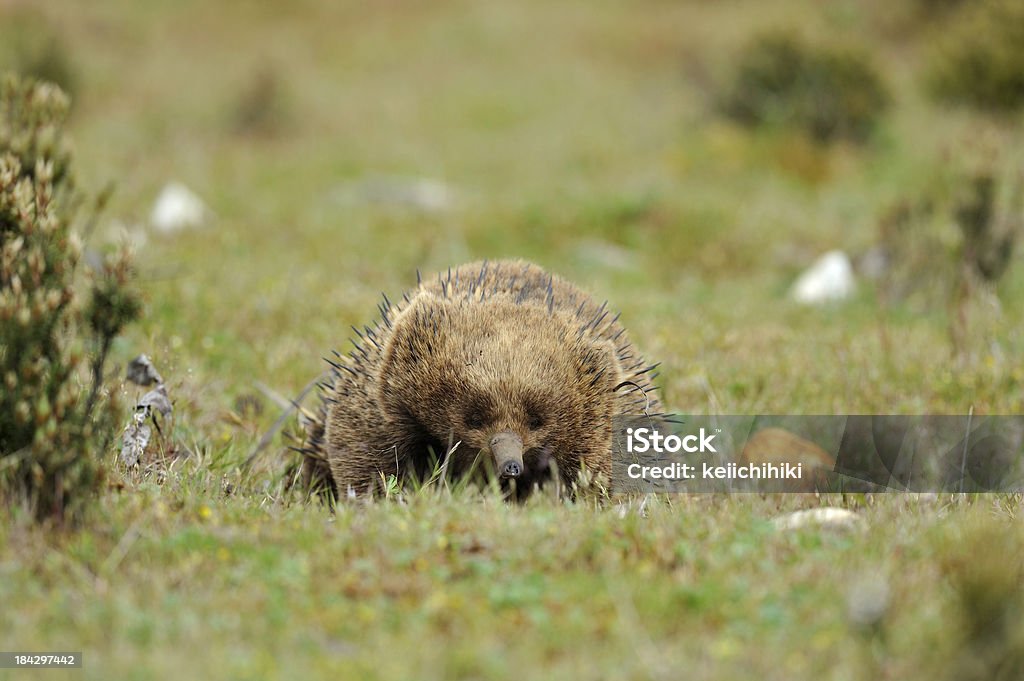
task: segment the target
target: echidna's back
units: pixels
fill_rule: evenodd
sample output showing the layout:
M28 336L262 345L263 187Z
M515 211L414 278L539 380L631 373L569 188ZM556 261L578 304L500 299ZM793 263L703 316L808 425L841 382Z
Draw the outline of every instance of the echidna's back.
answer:
M466 299L503 297L519 304L545 306L549 309L573 314L578 321L580 332L594 339L607 340L614 345L625 385L619 392L620 413L637 415L658 413L659 404L654 395L655 387L652 382L656 365L649 365L631 343L624 328L619 322L619 315L610 311L606 301L599 305L587 294L568 281L547 272L532 263L520 260L480 261L465 264L421 281L420 286L425 290L453 299Z
M481 261L465 264L422 281L422 289L451 298L484 298L503 297L522 304L545 305L552 304L555 309L575 311L581 303L592 306L591 298L570 283L543 270L534 264L517 260L495 262Z

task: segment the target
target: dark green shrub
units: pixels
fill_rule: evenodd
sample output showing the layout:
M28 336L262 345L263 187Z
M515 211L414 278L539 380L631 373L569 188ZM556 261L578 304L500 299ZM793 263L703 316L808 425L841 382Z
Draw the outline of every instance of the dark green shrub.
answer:
M89 273L76 272L82 248L76 229L76 207L83 202L73 185L68 152L60 137L69 99L54 85L23 82L8 76L0 85L0 382L0 494L7 503L28 503L38 517L72 522L80 517L102 483L101 454L109 448L115 434L117 409L103 387L104 367L112 339L139 313L140 302L130 287L131 265L126 252L108 258L100 270Z
M966 4L944 25L943 33L933 54L927 73L927 82L932 93L940 100L962 103L994 111L1014 111L1024 106L1024 3L1019 0L986 0Z
M1024 190L1019 179L1011 173L1000 172L993 164L983 164L976 168L946 169L945 176L935 180L921 195L902 199L889 209L879 223L880 242L890 263L887 283L894 299L916 290L949 298L965 275L978 283L996 286L1012 264L1016 245L1024 231Z
M960 360L976 359L978 348L990 349L999 345L1000 311L999 285L1013 264L1017 244L1024 233L1024 189L1018 169L1012 165L1005 167L991 158L980 161L964 160L965 153L955 162L947 158L919 191L892 206L879 223L879 248L875 253L879 301L885 307L895 303L901 307L945 309L953 353Z
M1024 603L1024 571L1021 566L1024 559L1024 543L1016 523L1004 523L999 518L983 518L976 515L960 523L960 536L952 536L940 555L939 567L953 597L944 616L951 624L952 638L942 650L937 660L944 673L935 678L961 681L1006 681L1019 678L1024 667L1024 626L1019 615Z
M276 69L269 66L263 66L251 74L235 101L231 115L231 128L238 133L268 136L281 132L285 128L289 118L284 80Z
M992 168L983 168L966 177L955 203L953 211L956 223L962 235L961 259L964 265L983 280L994 283L1000 280L1010 264L1016 243L1022 228L1021 221L1024 217L1019 204L1021 196L1019 182L1013 189L1009 206L1002 210L999 204L999 179Z
M781 125L797 127L819 141L825 142L837 139L861 141L867 138L889 102L887 90L870 61L864 54L852 50L811 46L792 33L776 32L759 35L740 54L735 72L722 104L728 115L746 125Z

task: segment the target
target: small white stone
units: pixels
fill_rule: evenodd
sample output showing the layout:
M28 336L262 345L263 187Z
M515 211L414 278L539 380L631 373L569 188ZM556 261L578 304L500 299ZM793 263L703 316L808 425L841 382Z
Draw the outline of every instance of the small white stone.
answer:
M791 295L795 301L805 304L818 304L847 298L855 291L855 280L852 265L848 256L843 251L835 250L823 255L809 268L803 272L793 285Z
M444 182L429 178L373 177L358 184L357 191L368 202L385 205L409 208L427 213L440 213L452 209L457 201L456 191Z
M454 196L452 190L445 184L436 180L420 179L410 184L408 188L409 202L421 210L428 212L440 212L450 209L454 203Z
M891 599L891 591L888 581L878 573L864 575L853 582L847 593L847 612L852 623L860 627L869 627L877 624L882 621L890 605Z
M793 530L811 526L833 529L846 530L858 529L863 526L863 519L854 512L839 508L826 507L820 508L801 510L778 517L772 521L777 530Z
M207 217L209 212L205 204L198 196L185 186L177 182L171 182L163 187L154 204L150 217L150 222L155 229L164 233L170 233L189 228L193 228L201 226Z

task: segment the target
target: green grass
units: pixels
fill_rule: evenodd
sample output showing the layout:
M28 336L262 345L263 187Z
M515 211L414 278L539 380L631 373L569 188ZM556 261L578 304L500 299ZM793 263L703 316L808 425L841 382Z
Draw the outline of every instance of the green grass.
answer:
M238 467L280 412L268 400L255 412L235 408L258 380L291 397L319 372L330 349L348 350L349 325L369 322L380 292L398 294L424 272L481 257L528 257L610 300L645 353L661 362L666 403L679 411L742 413L1018 413L1024 411L1023 269L1016 264L999 287L1001 313L973 300L968 352L953 358L948 307L913 300L883 308L867 282L848 304L821 309L796 309L785 296L796 273L821 252L837 247L859 254L877 240L877 218L893 200L916 196L956 164L993 147L1004 164L1020 163L1019 123L930 105L917 78L932 30L881 2L582 2L199 3L47 1L27 5L59 35L74 67L77 100L70 126L78 172L94 190L114 180L118 189L92 247L110 243L122 225L142 225L162 184L176 178L200 193L216 215L203 230L149 236L138 251L146 317L115 349L119 362L146 351L167 380L176 415L169 437L194 455L159 473L124 475L111 465L114 482L88 530L69 534L35 528L17 512L0 523L0 649L83 649L83 678L829 678L941 678L970 657L999 657L970 640L969 611L956 590L977 576L1005 603L1019 603L1021 584L963 558L993 553L1016 565L1024 545L1016 496L971 499L698 497L652 500L645 508L537 502L512 508L487 495L416 493L328 512L280 490L280 439L249 472ZM716 117L713 96L737 47L756 29L795 23L809 36L857 41L876 56L894 94L893 107L868 145L819 147L782 130L746 131ZM358 182L380 176L434 177L453 186L459 201L435 215L345 198ZM769 521L784 510L827 504L848 505L867 520L864 533L776 532ZM238 133L234 115L253 78L268 69L278 77L281 115L270 132ZM848 615L848 595L873 576L889 584L891 604L875 625L859 628ZM1013 651L1012 636L991 635L995 650Z
M396 500L342 507L334 516L315 506L283 505L273 495L246 487L225 498L217 476L189 465L161 487L148 482L109 496L94 530L56 538L20 522L4 524L1 591L10 623L2 632L6 648L85 650L86 678L293 678L298 676L358 678L674 678L684 669L690 678L874 678L876 665L901 678L933 678L962 654L960 608L945 563L978 557L970 548L981 530L1000 542L998 559L1018 568L1024 536L1006 508L990 500L919 502L893 497L851 504L867 520L867 532L776 531L768 519L782 511L818 501L740 497L651 500L645 508L558 504L542 498L524 508L508 506L494 496L448 495L425 491ZM890 600L876 623L865 629L849 613L876 580L888 585ZM1019 582L998 597L1020 598ZM955 568L974 576L972 562Z

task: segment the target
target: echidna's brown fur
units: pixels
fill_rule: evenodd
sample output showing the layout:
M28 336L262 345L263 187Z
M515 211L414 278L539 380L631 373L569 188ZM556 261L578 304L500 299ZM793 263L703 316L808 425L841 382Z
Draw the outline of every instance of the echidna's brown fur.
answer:
M616 316L571 284L521 260L466 264L422 283L396 303L384 298L376 325L356 331L359 338L350 356L332 361L333 375L325 388L319 418L307 426L303 471L306 485L344 494L374 492L387 476L424 476L430 472L431 456L444 457L450 446L460 442L448 459L447 475L460 476L471 469L496 432L512 432L523 440L525 473L516 481L520 497L556 470L567 486L576 480L582 466L608 481L611 473L612 416L619 414L657 413L649 366L630 343Z

